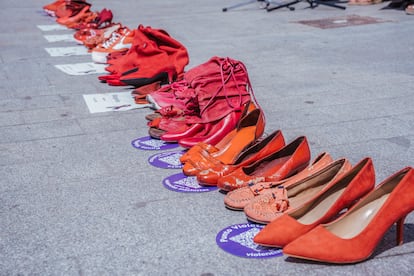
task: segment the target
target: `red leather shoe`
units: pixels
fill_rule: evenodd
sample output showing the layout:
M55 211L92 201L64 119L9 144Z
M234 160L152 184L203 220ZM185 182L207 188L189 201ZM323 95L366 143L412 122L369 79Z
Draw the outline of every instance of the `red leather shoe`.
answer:
M299 207L305 202L317 197L321 193L332 186L335 182L351 169L351 164L344 157L331 163L324 168L304 179L292 184L286 188L282 185L272 188L270 192L261 195L254 198L245 206L244 211L248 219L248 220L263 224L269 223L279 217L285 212Z
M305 136L300 136L280 150L265 157L248 166L244 166L237 169L231 173L220 178L217 183L217 186L224 191L231 191L248 185L251 183L255 183L267 181L278 181L297 173L307 167L310 161L310 152L308 143Z
M342 210L349 207L354 203L373 189L375 184L375 176L374 167L370 158L365 158L333 183L314 196L304 200L296 207L285 213L272 221L259 232L254 238L254 242L265 246L276 247L283 247L294 240L308 232L319 224L326 223L333 219Z
M168 132L161 136L161 140L163 140L167 142L177 142L181 139L188 137L191 137L195 135L206 128L206 124L198 123L191 125L189 128L184 131L176 132Z
M414 169L410 167L406 167L389 177L381 183L372 191L360 200L350 209L334 221L326 224L319 225L309 232L301 236L285 246L282 252L286 255L292 257L329 263L354 263L363 261L369 258L384 235L391 226L396 223L396 234L397 246L403 243L403 237L404 221L406 216L414 210Z
M200 185L209 186L216 186L219 178L224 176L232 172L238 168L244 166L250 165L256 161L261 159L270 154L279 150L285 146L285 141L282 132L279 130L277 130L240 153L235 159L234 164L229 164L217 163L212 167L201 171L197 173L197 180Z
M235 110L228 114L223 118L216 122L207 123L209 126L205 133L199 133L191 137L188 136L184 138L178 140L179 145L185 148L190 148L201 142L209 144L216 144L222 139L229 133L236 128L240 120L242 114L241 110Z
M226 207L233 210L242 211L249 202L256 197L266 193L271 193L273 188L282 185L286 188L291 185L306 178L330 164L333 160L330 154L326 152L322 152L324 153L319 154L307 168L292 176L276 182L261 182L244 187L228 192L224 198L224 203Z

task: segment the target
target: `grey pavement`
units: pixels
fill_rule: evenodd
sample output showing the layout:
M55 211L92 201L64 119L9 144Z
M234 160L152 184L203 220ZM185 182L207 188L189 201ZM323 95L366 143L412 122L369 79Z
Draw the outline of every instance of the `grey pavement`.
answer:
M405 224L405 244L395 247L395 226L386 233L370 259L354 265L333 265L289 259L283 256L265 259L253 259L237 257L220 249L215 240L217 233L227 226L246 222L245 214L224 209L223 194L216 191L204 193L178 193L163 188L162 179L180 170L169 170L152 167L146 160L156 152L139 150L131 147L131 140L148 135L144 116L152 111L148 109L90 114L81 95L129 90L110 86L98 82L97 75L71 76L56 69L53 65L91 61L90 56L52 57L43 48L75 45L70 42L49 43L43 36L47 34L72 34L70 30L43 32L36 25L57 24L42 13L40 8L49 1L30 0L1 1L0 51L0 275L304 275L414 275L414 214L408 215ZM254 3L224 12L221 8L235 4L240 0L183 1L127 1L91 0L93 10L112 9L116 20L134 29L140 24L164 29L187 47L190 58L189 68L201 64L213 56L229 56L246 64L257 100L265 111L267 133L281 128L287 141L304 134L309 140L313 157L325 150L335 158L346 157L354 164L366 156L373 158L378 183L401 168L414 165L414 18L399 10L380 10L389 2L368 6L348 6L345 11L321 5L311 10L306 3L299 3L294 11L283 9L267 12ZM365 16L381 19L379 23L328 29L322 29L298 23L302 20L340 18L351 15Z

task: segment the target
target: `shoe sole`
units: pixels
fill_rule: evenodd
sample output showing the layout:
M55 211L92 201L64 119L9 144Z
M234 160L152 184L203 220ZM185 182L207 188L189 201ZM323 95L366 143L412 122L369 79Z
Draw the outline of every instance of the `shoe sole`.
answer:
M121 79L121 81L129 85L136 87L136 88L139 87L159 81L161 82L161 85L170 83L169 82L168 74L167 72L164 72L160 73L151 78L139 78L125 79Z

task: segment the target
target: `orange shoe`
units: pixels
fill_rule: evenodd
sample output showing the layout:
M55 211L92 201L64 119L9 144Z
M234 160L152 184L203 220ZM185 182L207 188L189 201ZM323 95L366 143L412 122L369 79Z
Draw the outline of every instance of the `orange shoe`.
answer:
M329 164L324 168L318 171L306 178L290 185L286 188L282 185L274 188L269 192L256 197L253 199L245 206L244 211L248 219L248 220L263 224L266 224L281 216L284 212L298 208L305 202L318 197L335 183L337 179L338 179L351 169L351 165L346 158L341 158Z
M67 0L62 4L57 6L55 12L55 17L60 18L67 18L73 16L77 14L86 6L91 6L91 4L84 1L78 0L73 0L69 1Z
M293 175L307 167L310 161L310 151L306 136L300 136L280 150L269 155L261 159L250 165L241 167L231 173L220 178L217 183L218 188L228 192L248 185L252 183L271 181L278 181Z
M272 189L278 187L276 186L282 185L286 188L291 185L306 178L330 164L333 160L330 154L325 151L317 156L311 164L307 168L292 176L283 180L275 182L260 182L256 184L250 185L228 192L224 198L224 203L227 208L234 210L242 211L247 204L255 197L265 193L272 192Z
M410 167L406 167L389 177L380 184L372 191L360 200L349 210L332 222L319 225L309 232L301 236L284 247L283 253L291 257L329 263L354 263L363 261L369 258L384 235L393 224L396 223L396 235L397 245L403 244L403 230L405 217L414 210L414 169Z
M65 24L67 28L79 30L79 25L86 24L88 24L94 21L98 16L98 14L94 12L90 11L87 12L81 16L77 17L72 20L70 20L66 23Z
M238 131L231 141L228 144L224 150L214 156L202 155L194 156L185 163L183 167L183 173L186 175L196 175L199 171L207 169L219 163L228 164L234 164L238 155L254 143L258 139L257 135L262 133L258 132L258 126L263 125L262 120L264 120L262 109L256 109L249 113L243 118L243 122L240 122Z
M226 135L220 142L215 145L212 145L207 143L201 142L196 145L192 147L180 157L180 162L183 164L192 159L192 157L200 155L209 155L219 151L225 148L227 144L229 144L232 139L233 139L238 129L234 129L234 130Z
M43 10L48 14L51 16L55 16L55 13L59 6L64 5L66 5L66 1L64 0L57 0L53 2L44 6L43 5Z
M252 102L247 104L239 123L236 129L235 129L229 133L215 145L210 144L203 142L201 142L196 145L192 147L185 153L180 157L180 162L184 164L186 162L191 159L196 159L200 155L204 155L206 156L216 152L216 156L220 155L227 147L236 134L239 129L244 126L248 126L250 124L248 121L249 117L245 118L248 114L258 107ZM261 124L257 126L257 131L256 136L261 137L264 132L265 122L261 120Z
M335 181L332 185L329 185L319 193L312 197L310 197L299 204L299 206L286 212L272 221L259 232L254 238L254 242L265 246L274 247L283 247L294 240L308 232L320 224L328 222L342 210L351 206L359 199L374 189L375 181L375 176L374 167L370 158L365 158Z
M74 15L70 14L72 15L57 18L56 21L58 23L65 26L78 22L90 13L90 7L89 5L85 5L81 10Z
M107 63L107 55L111 53L118 52L122 52L128 50L132 45L134 35L134 31L128 30L130 29L126 27L123 27L114 32L113 32L110 38L104 42L92 49L92 60L97 63Z
M73 27L73 28L78 30L88 28L100 29L112 25L112 21L113 17L112 11L105 8L103 10L97 13L96 12L96 17L91 21L81 22L77 25Z
M240 167L249 165L260 159L264 158L266 156L279 150L285 146L285 141L282 132L278 130L272 133L266 137L241 152L235 157L235 161L231 164L215 163L213 167L197 172L197 180L200 185L207 186L216 186L219 178L229 174L235 170ZM205 165L207 166L211 164L211 163Z

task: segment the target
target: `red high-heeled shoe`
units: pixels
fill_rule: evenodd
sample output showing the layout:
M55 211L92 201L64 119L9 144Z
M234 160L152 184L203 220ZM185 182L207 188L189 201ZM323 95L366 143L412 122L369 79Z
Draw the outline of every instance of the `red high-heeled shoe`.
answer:
M414 169L410 167L406 167L389 177L380 184L372 191L356 203L352 208L337 219L332 222L325 224L321 224L309 232L301 236L285 246L282 252L288 256L298 258L330 263L354 263L363 261L369 258L389 228L395 223L397 224L396 237L397 245L403 244L403 228L405 217L414 210Z
M254 241L259 244L272 247L282 247L308 232L320 224L328 222L342 210L351 206L359 199L372 190L375 184L375 176L374 167L370 158L365 158L347 172L342 175L315 195L313 195L305 188L303 194L307 193L296 206L280 215L265 227L255 236Z

